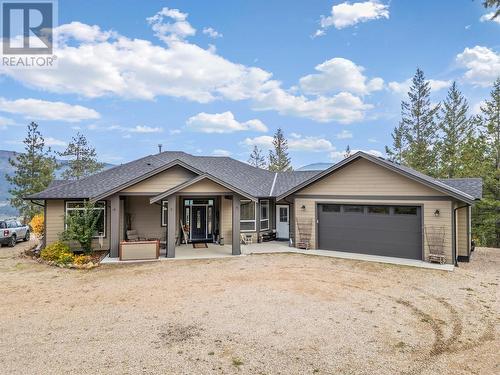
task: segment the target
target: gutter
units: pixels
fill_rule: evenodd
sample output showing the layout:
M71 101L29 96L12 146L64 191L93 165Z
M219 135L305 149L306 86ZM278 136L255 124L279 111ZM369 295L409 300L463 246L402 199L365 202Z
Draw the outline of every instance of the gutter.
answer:
M42 204L37 202L33 200L30 200L30 204L31 203L38 206L45 208L45 204Z

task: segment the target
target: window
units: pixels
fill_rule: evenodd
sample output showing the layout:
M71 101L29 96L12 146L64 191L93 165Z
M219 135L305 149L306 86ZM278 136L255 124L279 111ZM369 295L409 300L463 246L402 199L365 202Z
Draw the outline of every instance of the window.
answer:
M95 203L94 211L97 211L99 214L99 219L97 225L97 229L93 237L98 237L101 235L105 237L106 235L106 225L105 227L106 219L106 205L104 201L99 201ZM66 210L65 214L68 215L77 213L84 210L84 201L79 201L77 202L66 202Z
M6 223L4 222L0 222L0 229L3 229L7 227Z
M417 215L417 207L401 206L397 206L395 207L394 208L394 214L397 215Z
M326 205L322 205L322 212L329 212L340 213L340 205L328 204Z
M260 229L263 230L267 230L270 228L269 221L269 211L270 213L269 206L269 200L262 200L260 203Z
M368 206L368 213L371 214L389 215L390 211L390 208L387 206Z
M167 227L168 223L168 201L162 201L161 216L161 223L162 227Z
M280 223L288 223L288 208L286 207L280 207L279 214L279 219Z
M240 214L241 212L240 221L240 231L256 231L256 206L255 202L248 200L242 200L241 203Z
M344 208L344 213L364 213L364 206L350 205L345 205Z

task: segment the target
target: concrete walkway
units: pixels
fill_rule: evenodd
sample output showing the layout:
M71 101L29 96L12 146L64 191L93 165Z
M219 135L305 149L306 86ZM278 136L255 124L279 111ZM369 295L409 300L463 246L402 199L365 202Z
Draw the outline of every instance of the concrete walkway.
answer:
M454 271L454 266L450 264L442 264L430 263L418 260L353 253L325 250L303 250L292 247L289 247L288 241L272 241L272 242L249 244L250 245L241 245L242 256L256 254L267 254L290 253L337 258L357 260L399 265L439 270ZM213 259L231 257L231 245L226 245L222 246L213 244L208 244L208 248L194 249L191 244L188 245L181 245L176 248L176 258L166 258L164 248L160 253L160 258L153 260L141 260L121 261L117 258L109 258L109 256L103 259L102 264L117 264L147 262L162 261L188 260L193 259Z

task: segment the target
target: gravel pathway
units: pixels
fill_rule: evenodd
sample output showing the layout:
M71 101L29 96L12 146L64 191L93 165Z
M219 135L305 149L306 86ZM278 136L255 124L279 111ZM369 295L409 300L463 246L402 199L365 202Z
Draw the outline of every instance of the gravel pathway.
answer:
M475 252L471 263L463 264L453 272L448 272L294 254L256 255L226 259L177 261L101 267L88 271L57 269L16 255L27 245L19 243L14 250L3 247L0 251L0 372L10 374L138 374L463 374L498 374L500 345L498 333L499 316L500 250L480 248Z

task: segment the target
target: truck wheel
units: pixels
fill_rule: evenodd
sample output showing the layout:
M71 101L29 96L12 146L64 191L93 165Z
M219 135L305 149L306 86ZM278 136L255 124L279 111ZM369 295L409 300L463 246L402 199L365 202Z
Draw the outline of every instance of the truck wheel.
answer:
M24 242L26 242L30 240L30 233L31 232L27 231L24 238L23 239Z
M16 245L17 241L16 235L12 235L11 239L9 243L9 247L14 247Z

